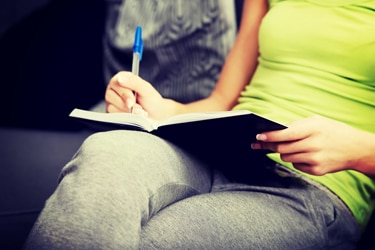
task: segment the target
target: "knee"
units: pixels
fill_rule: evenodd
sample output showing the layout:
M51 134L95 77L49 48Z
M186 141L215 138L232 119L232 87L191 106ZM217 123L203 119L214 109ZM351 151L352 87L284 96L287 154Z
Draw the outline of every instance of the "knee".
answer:
M133 131L126 131L114 130L116 131L111 131L94 133L85 140L79 149L79 153L89 154L96 153L106 152L110 151L111 153L115 153L117 148L119 150L124 150L132 146L132 141L138 136L142 136L141 133Z
M114 154L119 153L123 154L125 152L137 150L137 148L147 149L147 147L153 147L156 143L160 143L160 139L150 134L142 132L135 131L121 130L113 130L115 131L101 132L93 134L86 139L82 145L80 149L81 153L104 153L109 152L113 155Z
M90 135L82 144L71 160L64 166L60 176L60 180L67 175L74 173L76 174L85 172L85 175L106 172L110 172L112 168L116 168L120 161L122 161L128 154L136 152L128 149L133 147L132 142L136 136L143 136L139 133L130 131L109 131L107 132L101 132Z
M62 175L63 176L71 172L90 172L85 174L101 173L106 175L113 172L117 173L121 170L126 171L130 171L137 166L146 166L154 164L157 162L154 158L159 155L164 155L160 152L165 152L168 146L163 140L150 134L142 132L122 130L111 131L96 133L88 137L83 143L73 158L64 168Z

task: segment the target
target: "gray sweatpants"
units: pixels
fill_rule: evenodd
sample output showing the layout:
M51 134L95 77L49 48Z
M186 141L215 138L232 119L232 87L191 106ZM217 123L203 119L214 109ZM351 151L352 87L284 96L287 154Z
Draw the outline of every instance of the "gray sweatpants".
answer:
M46 204L32 231L26 244L26 249L289 249L353 249L359 236L358 225L348 210L339 199L322 186L312 184L292 175L270 179L262 184L238 183L229 180L223 175L207 166L202 162L168 142L146 133L130 131L113 131L91 135L83 144L73 159L63 169L58 187Z

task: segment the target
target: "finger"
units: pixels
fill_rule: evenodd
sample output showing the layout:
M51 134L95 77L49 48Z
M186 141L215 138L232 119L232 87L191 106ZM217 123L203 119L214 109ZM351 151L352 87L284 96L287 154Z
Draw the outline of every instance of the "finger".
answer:
M136 104L135 104L132 111L133 113L134 114L135 114L147 117L148 115L148 114L140 105Z
M118 84L112 84L109 88L113 91L121 98L124 103L128 104L129 100L132 100L132 103L135 103L135 96L133 91Z
M118 94L117 92L116 92L112 89L107 89L105 96L106 103L115 106L117 110L119 110L123 112L129 112L130 110L128 101L124 101Z
M117 81L119 86L123 87L130 90L133 94L135 92L140 96L146 96L150 93L154 93L155 89L153 87L150 83L135 75L130 72L120 72L117 76Z
M111 89L114 91L125 101L130 98L131 99L135 99L134 92L133 90L125 86L123 86L122 82L132 81L133 80L128 80L131 76L132 78L132 73L124 71L122 71L118 73L111 78L108 84L107 89Z
M256 136L256 139L262 141L273 142L292 141L301 140L308 137L312 134L314 130L312 129L308 129L309 124L307 119L303 119L289 124L286 129L278 130L276 131L264 132Z
M124 112L124 111L111 104L107 104L106 107L106 112L109 113L115 113Z
M324 168L318 165L312 165L304 163L294 163L293 166L297 169L308 174L314 175L316 176L320 176L324 175L328 173Z
M306 173L319 176L329 173L327 172L330 170L322 166L321 161L320 161L316 158L316 154L306 153L297 153L295 154L281 154L280 157L283 161L287 162L291 162L295 168Z
M282 154L291 154L307 152L311 150L309 145L308 142L301 140L303 141L284 142L280 143L270 142L265 142L259 141L252 144L251 147L254 149L259 149L268 150Z
M308 164L304 163L293 163L293 167L303 172L308 173L310 174L311 168L312 167Z
M299 152L297 153L290 153L280 154L280 158L284 161L286 162L297 163L295 164L300 163L311 165L318 165L319 163L318 161L314 159L314 153L306 152Z
M308 137L309 135L308 131L304 130L288 129L288 128L283 130L277 131L265 132L258 135L257 135L256 139L262 141L271 142L275 142L292 141L301 140Z

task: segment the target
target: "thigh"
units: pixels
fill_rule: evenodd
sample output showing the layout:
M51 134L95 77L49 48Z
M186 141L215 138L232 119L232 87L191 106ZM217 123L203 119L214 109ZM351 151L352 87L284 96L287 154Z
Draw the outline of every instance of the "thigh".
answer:
M267 187L243 185L227 185L222 192L211 193L192 197L169 206L154 217L142 230L141 249L289 249L353 249L354 239L357 235L354 220L347 220L344 212L337 208L327 195L311 186L281 187ZM329 239L333 234L340 235L341 239Z
M193 195L210 192L211 186L211 171L204 165L172 144L148 133L120 130L94 134L85 140L73 159L63 169L58 187L46 204L29 238L29 246L44 249L59 249L58 246L64 249L76 248L93 249L137 249L142 225L146 224L149 219L162 208L176 201Z
M110 199L118 198L124 200L128 197L132 199L139 197L139 204L147 202L148 212L146 219L163 207L174 201L193 195L208 192L211 188L211 170L199 161L176 146L162 139L147 133L121 130L94 134L85 141L73 160L63 170L61 176L62 184L69 183L70 190L76 188L78 192L69 192L83 195L86 199L91 196L97 196L98 192Z

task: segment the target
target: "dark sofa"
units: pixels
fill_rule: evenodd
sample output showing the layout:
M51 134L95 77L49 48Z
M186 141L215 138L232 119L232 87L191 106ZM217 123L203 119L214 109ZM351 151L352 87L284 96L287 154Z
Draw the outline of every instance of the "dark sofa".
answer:
M104 24L104 1L96 0L51 0L48 4L38 9L6 31L0 39L0 104L2 108L0 124L0 249L21 249L23 243L46 200L56 187L58 174L63 165L71 158L82 142L91 132L82 124L69 118L68 114L76 106L87 110L103 99L105 86L102 71L102 36Z
M84 139L91 133L84 125L68 118L69 112L76 107L88 109L103 98L104 88L102 69L102 37L105 9L104 2L99 0L52 0L49 4L36 11L6 32L0 40L0 87L0 102L2 109L0 125L0 249L20 249L27 235L45 202L56 186L58 174L61 168L72 156ZM371 238L375 233L375 222L373 218L359 245L359 249L371 249ZM239 7L242 1L236 1Z

